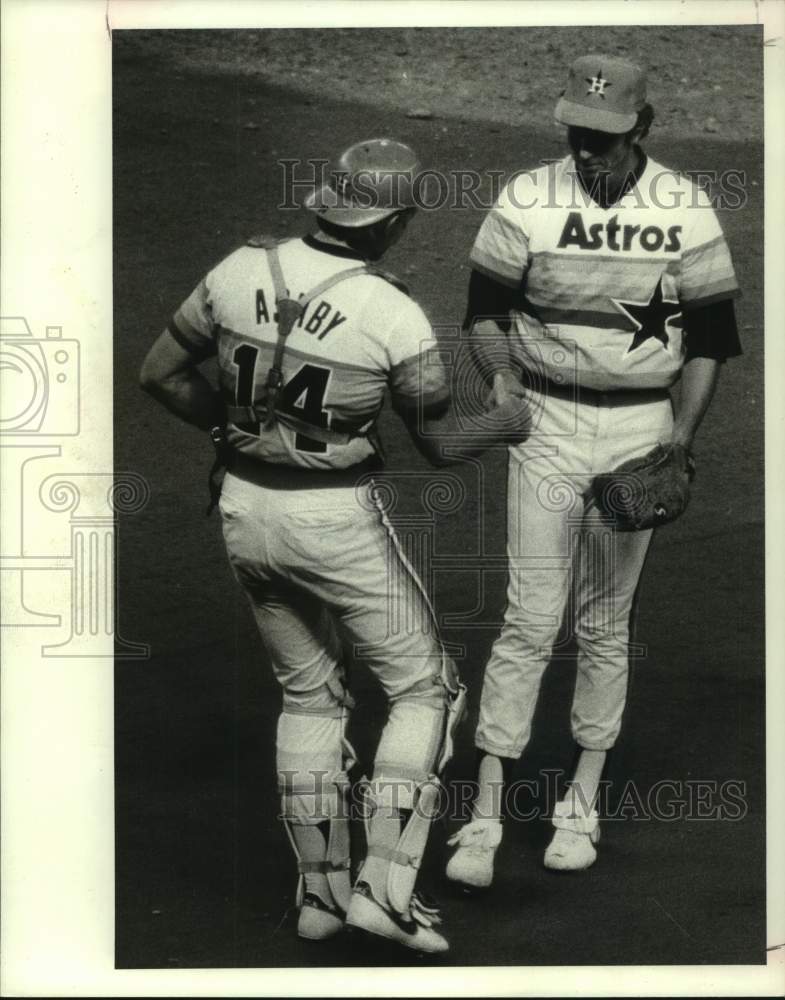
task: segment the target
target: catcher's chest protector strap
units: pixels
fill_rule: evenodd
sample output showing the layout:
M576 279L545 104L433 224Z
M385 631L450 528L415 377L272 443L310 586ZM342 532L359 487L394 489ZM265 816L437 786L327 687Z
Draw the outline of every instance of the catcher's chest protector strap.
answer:
M295 300L289 296L280 262L277 240L261 236L249 241L249 245L265 250L274 287L277 312L277 338L273 362L268 372L266 383L267 396L264 426L269 429L276 421L276 406L283 380L283 359L288 335L311 301L339 283L357 275L368 274L380 277L400 287L396 279L367 265L363 265L339 272L321 282ZM311 428L307 424L297 428L315 439L327 438L338 443L346 443L350 435L330 435L329 430ZM321 431L321 437L317 437L312 430Z

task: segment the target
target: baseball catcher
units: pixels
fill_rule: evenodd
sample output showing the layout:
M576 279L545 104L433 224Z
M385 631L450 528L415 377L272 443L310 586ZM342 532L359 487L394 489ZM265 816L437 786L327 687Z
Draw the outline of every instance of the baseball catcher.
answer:
M418 449L435 465L447 464L445 442L475 456L497 440L522 441L529 429L528 409L519 399L492 406L476 425L457 429L447 376L428 319L398 281L374 265L402 235L415 213L413 186L419 163L410 147L390 139L374 139L352 145L336 162L328 181L307 202L318 223L314 233L283 241L258 236L223 260L197 285L151 350L142 368L142 386L182 419L210 432L228 466L219 501L227 552L235 576L248 597L265 648L284 695L276 739L281 816L298 864L298 934L307 939L327 939L348 925L426 953L447 950L437 911L415 889L439 792L439 776L451 754L453 732L463 710L464 690L436 635L427 594L399 548L373 477L384 465L376 424L386 391ZM346 681L345 650L359 649L384 690L389 707L370 779L364 783L368 849L356 884L351 884L348 791L354 753L345 734L353 703ZM221 386L218 397L197 366L216 355ZM391 610L417 626L402 631L391 619Z

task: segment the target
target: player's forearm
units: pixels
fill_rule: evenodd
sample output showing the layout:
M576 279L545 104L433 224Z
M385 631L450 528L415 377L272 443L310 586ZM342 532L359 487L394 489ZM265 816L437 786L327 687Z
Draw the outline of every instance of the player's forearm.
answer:
M719 377L720 363L712 358L694 357L685 364L682 372L680 397L678 402L672 435L672 442L681 445L690 450L696 433L713 397Z
M510 312L514 304L514 290L473 269L470 278L466 311L463 323L464 330L468 332L470 349L475 363L485 379L490 382L495 374L501 372L514 372L508 335L511 327Z
M494 319L478 319L474 324L469 335L469 344L473 360L479 371L488 382L492 382L496 375L509 375L518 380L512 360L509 341L507 333Z
M406 421L410 435L419 452L434 466L443 467L458 464L469 458L479 456L492 447L503 447L520 442L527 436L530 425L530 419L520 400L511 398L503 407L496 407L480 416L466 413L459 418L452 403L446 413L436 418L413 417Z
M512 396L523 396L523 390L520 372L513 363L507 334L494 320L478 320L473 329L470 338L473 359L479 373L484 380L492 389L488 400L493 404L503 403Z
M171 374L163 378L150 376L143 367L140 377L141 387L180 419L203 430L208 430L216 423L217 409L216 401L217 395L208 380L196 368Z
M480 455L493 445L499 443L499 433L492 434L477 428L472 429L461 426L452 407L448 413L438 420L429 420L423 421L420 433L413 437L418 450L435 466L442 467L458 464L467 458Z

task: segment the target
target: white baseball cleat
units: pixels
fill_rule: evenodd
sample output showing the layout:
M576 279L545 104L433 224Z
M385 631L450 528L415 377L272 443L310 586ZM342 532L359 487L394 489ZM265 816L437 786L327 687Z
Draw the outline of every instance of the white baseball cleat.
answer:
M448 840L448 846L457 845L457 849L448 863L445 876L452 881L477 888L487 888L492 884L494 855L502 839L501 821L479 819L470 821Z
M595 847L600 837L598 815L595 809L587 816L580 813L571 802L565 800L556 804L552 822L556 832L544 855L544 864L547 869L562 871L577 871L586 869L593 864L597 856Z
M436 909L416 893L412 897L409 915L403 916L381 905L374 899L368 886L360 881L355 887L347 915L346 925L389 940L418 952L433 954L445 952L450 948L447 940L434 929L434 925L441 922Z
M320 897L312 893L305 893L301 907L297 927L297 932L300 937L310 940L324 940L332 937L342 930L344 923L342 911L328 906Z

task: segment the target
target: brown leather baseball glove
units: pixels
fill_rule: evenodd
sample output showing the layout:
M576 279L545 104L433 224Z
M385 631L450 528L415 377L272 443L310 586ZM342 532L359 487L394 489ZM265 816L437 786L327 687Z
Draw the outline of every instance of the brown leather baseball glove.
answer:
M686 510L690 495L690 485L695 473L694 459L681 445L658 445L645 455L624 463L614 470L594 477L592 492L598 507L620 530L632 531L643 530L669 523L679 517Z

